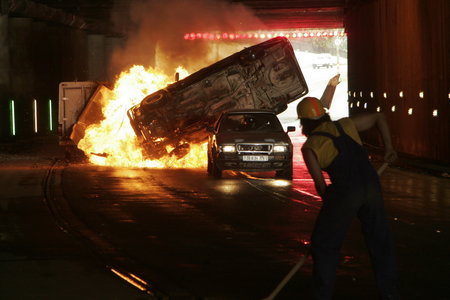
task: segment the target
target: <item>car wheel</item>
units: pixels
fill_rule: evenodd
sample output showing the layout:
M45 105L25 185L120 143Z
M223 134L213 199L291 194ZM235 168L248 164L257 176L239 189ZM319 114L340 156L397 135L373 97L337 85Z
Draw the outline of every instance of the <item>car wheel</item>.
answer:
M158 159L168 154L164 144L159 144L151 142L153 141L150 141L143 143L142 146L145 150L149 158L154 159Z
M212 158L212 154L208 153L207 171L209 175L214 177L217 178L221 178L222 174L222 170L219 169Z
M143 104L147 105L152 108L158 108L162 106L167 102L168 94L165 90L161 90L157 92L156 92L145 97L142 101Z
M214 161L212 161L211 164L211 175L215 178L221 178L222 176L222 170L219 169Z
M170 153L172 155L174 155L179 159L185 156L189 153L190 149L190 145L188 143L184 143L184 144L179 145L174 148Z
M293 166L291 161L283 170L276 171L276 178L291 180L293 176Z
M207 167L207 173L210 175L212 175L212 164L209 152L208 154Z
M276 114L278 114L285 111L288 107L288 105L286 104L282 104L277 106L276 106L274 110Z

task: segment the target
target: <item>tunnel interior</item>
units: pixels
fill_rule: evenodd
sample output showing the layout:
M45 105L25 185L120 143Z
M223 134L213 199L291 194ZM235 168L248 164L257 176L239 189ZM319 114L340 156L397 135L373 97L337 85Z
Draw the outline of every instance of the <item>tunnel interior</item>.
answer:
M58 85L65 81L113 81L119 72L131 64L145 64L160 67L178 61L190 62L197 69L206 61L234 52L237 48L259 42L273 34L288 35L294 47L314 54L337 51L333 42L337 37L345 38L345 47L341 47L340 54L331 53L346 62L346 94L343 103L348 114L380 111L385 113L391 126L394 145L403 156L448 165L450 160L448 115L450 103L449 54L450 3L445 0L429 1L389 0L317 1L203 1L189 7L166 8L155 1L147 1L139 7L134 7L127 1L34 1L6 1L0 12L0 142L14 142L19 140L58 135ZM149 20L136 13L139 8L148 14L163 15L165 23L158 32L136 29L139 23L151 28L157 20ZM376 132L367 132L365 139L376 148L381 145ZM212 48L223 50L202 61L188 58L203 55ZM189 10L184 24L179 16L168 12L179 13ZM205 16L204 22L197 22L200 16ZM137 31L137 35L130 34L130 29ZM259 34L250 38L248 33ZM167 1L167 6L177 1Z

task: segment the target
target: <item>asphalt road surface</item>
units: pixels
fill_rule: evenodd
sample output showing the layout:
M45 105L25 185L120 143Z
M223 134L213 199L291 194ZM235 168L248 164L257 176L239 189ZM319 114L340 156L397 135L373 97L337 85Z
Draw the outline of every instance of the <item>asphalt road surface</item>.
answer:
M225 171L224 178L219 180L208 177L205 169L149 169L102 167L85 164L74 164L43 155L13 156L0 156L0 177L2 185L0 213L0 299L144 299L156 297L175 299L261 299L268 295L307 251L311 231L321 203L317 196L297 150L295 156L296 161L293 181L276 180L271 173L253 174ZM401 289L405 299L448 299L450 217L450 184L448 179L391 167L381 176L389 218L397 247ZM356 220L343 246L341 264L337 274L336 299L377 299L371 267ZM280 292L278 299L310 299L311 258ZM297 136L293 142L301 142Z

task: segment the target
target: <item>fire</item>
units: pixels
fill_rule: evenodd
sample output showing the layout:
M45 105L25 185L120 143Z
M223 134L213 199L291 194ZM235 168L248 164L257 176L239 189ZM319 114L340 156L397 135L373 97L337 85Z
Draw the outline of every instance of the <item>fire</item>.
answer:
M90 162L96 165L159 168L189 168L204 167L206 163L206 144L191 145L189 153L181 159L174 157L165 157L158 160L146 160L142 151L138 144L136 136L130 124L127 114L128 109L137 104L146 96L170 84L172 80L166 75L161 72L150 67L146 69L142 66L134 66L128 70L121 73L115 84L113 90L102 93L101 105L104 118L99 124L92 124L86 129L84 138L78 143L78 147L88 156ZM188 75L187 71L179 66L176 71L179 75L180 79Z

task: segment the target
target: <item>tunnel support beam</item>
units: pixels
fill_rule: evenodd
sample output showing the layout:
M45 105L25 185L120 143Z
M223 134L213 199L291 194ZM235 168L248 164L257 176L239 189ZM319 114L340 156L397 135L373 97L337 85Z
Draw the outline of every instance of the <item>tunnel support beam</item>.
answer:
M10 81L10 65L9 42L8 32L9 24L9 19L7 15L0 15L0 136L8 136L8 101Z
M8 20L9 20L7 15L0 15L0 89L2 90L7 87L10 83L9 72L10 65L9 60L9 51L8 28Z
M88 78L91 80L104 81L106 78L106 61L105 48L106 50L105 38L103 35L95 34L89 34L88 37L88 61L89 71Z

